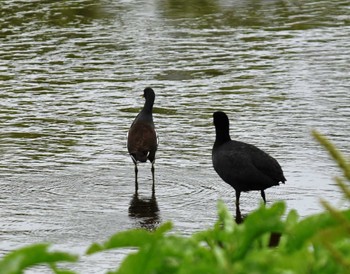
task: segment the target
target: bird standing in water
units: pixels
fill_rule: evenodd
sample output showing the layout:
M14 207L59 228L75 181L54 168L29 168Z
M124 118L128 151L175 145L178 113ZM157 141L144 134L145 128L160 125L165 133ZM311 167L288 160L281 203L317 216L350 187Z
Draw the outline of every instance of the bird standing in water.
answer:
M155 94L152 88L148 87L144 89L143 97L145 98L145 103L143 108L140 112L136 117L131 126L128 132L127 145L128 151L130 155L135 166L135 188L137 193L138 185L137 177L138 171L137 162L146 162L148 158L152 165L151 169L153 185L153 191L154 189L154 170L155 156L157 149L158 145L157 134L156 134L152 111L155 98Z
M266 204L266 199L264 190L272 186L279 185L279 182L285 183L286 180L283 173L282 169L277 160L272 157L260 149L253 145L242 142L231 140L229 132L229 120L227 116L224 112L214 112L213 116L216 133L216 137L212 151L212 159L214 169L223 180L234 188L236 193L236 213L240 218L239 200L241 192L256 190L260 191L265 204Z

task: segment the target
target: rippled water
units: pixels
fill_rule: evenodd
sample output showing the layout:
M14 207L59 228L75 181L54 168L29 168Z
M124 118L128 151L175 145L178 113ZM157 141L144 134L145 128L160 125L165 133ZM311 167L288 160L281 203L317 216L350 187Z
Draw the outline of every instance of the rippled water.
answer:
M0 3L0 240L0 254L30 243L48 241L58 248L82 254L92 241L102 241L115 232L135 227L156 228L162 221L172 220L177 232L188 235L215 223L217 199L223 199L233 213L234 191L216 175L211 163L211 149L214 139L212 111L224 110L231 120L231 137L255 144L277 158L284 169L287 184L266 190L268 204L278 200L285 200L289 209L297 209L302 217L322 210L319 201L321 197L343 207L342 197L332 179L339 171L326 153L310 136L310 130L314 128L325 134L345 153L349 154L350 82L350 11L348 1L310 1L303 3L292 1L202 1L199 6L198 1L116 1L106 4L86 0L51 3L53 1L33 1L27 2L5 0ZM134 196L134 170L126 149L126 133L133 119L143 104L142 91L147 85L153 87L156 93L154 118L160 139L156 163L156 192L152 198L150 164L140 165L139 196ZM71 268L83 273L101 273L117 265L126 250L82 258L82 262ZM258 191L241 195L241 213L246 214L258 206L261 201ZM41 274L48 270L39 268Z

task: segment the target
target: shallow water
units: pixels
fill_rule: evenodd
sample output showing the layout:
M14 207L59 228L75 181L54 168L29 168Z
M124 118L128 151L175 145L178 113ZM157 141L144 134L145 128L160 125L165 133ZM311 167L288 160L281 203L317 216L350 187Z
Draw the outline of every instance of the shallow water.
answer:
M104 240L115 232L136 227L155 228L162 222L171 220L177 232L187 235L210 226L215 222L217 200L222 199L234 213L234 191L216 175L211 163L211 149L214 139L212 112L221 109L229 115L232 138L257 145L279 160L287 179L286 184L266 190L268 204L285 199L289 210L296 209L301 217L322 211L318 199L323 198L340 207L346 206L332 178L341 173L309 133L314 128L327 135L345 154L349 152L350 106L350 11L347 1L309 1L305 5L287 1L229 1L203 1L199 7L196 1L116 1L96 7L96 1L66 1L65 6L44 1L21 2L6 0L0 5L0 208L0 254L31 243L49 241L57 248L82 254L90 243ZM156 190L153 199L150 164L139 165L139 197L134 196L134 169L126 149L126 132L143 103L142 90L147 86L153 87L156 93L154 117L160 140L156 163ZM82 262L71 268L81 273L102 273L116 266L127 251L117 251L82 258ZM241 212L246 215L260 204L261 198L257 191L241 195ZM47 269L39 267L40 273L46 273Z

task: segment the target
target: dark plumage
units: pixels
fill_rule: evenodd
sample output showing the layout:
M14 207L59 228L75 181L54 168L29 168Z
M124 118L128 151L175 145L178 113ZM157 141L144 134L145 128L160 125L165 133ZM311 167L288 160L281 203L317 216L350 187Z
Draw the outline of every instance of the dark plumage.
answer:
M239 200L241 192L255 190L259 190L264 201L266 203L265 193L264 190L272 186L279 185L279 182L285 183L286 180L280 165L275 159L260 149L253 145L233 140L231 140L229 133L229 120L227 116L224 112L215 112L213 115L216 133L216 137L212 151L212 158L214 169L223 180L234 188L236 193L236 208L239 212Z
M152 111L155 98L155 94L152 88L148 87L144 89L143 97L145 97L145 103L143 108L140 112L136 117L131 126L128 132L127 145L128 151L134 163L135 167L135 176L136 190L137 188L137 175L138 171L137 164L139 162L146 162L147 158L152 164L151 170L152 172L153 186L154 188L154 168L155 156L157 149L158 144L157 137L154 124L153 119Z

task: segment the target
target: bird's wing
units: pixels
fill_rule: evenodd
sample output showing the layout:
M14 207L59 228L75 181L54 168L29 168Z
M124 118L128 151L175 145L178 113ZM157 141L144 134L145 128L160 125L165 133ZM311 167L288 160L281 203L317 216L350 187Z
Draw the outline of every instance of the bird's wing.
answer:
M281 181L284 182L285 180L282 169L280 165L277 160L265 152L256 147L250 144L249 148L251 151L251 155L253 155L252 159L252 164L260 171L272 179L277 182Z
M250 182L259 182L267 186L275 185L280 181L284 182L285 180L282 170L279 164L276 160L266 153L258 148L256 146L240 142L236 142L235 147L231 146L226 153L223 161L227 163L228 168L234 168L235 172L233 176L237 179L241 181Z

